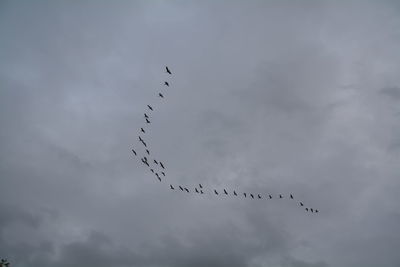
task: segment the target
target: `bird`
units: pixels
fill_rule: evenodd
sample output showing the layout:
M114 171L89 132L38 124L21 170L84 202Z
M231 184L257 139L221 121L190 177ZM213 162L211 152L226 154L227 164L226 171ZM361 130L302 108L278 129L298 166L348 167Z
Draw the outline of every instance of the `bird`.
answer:
M313 214L313 209L311 207L310 209Z
M174 188L170 183L170 187L173 191L174 189Z
M143 142L143 138L142 140L141 136L139 136L139 141L142 142Z
M269 199L272 199L272 197L273 196L269 195Z
M305 205L301 202L299 202L300 204L300 206L304 206Z
M237 194L234 190L233 193L236 197L237 195Z
M150 122L146 117L146 123L148 123L149 125Z
M169 83L165 81L164 84L169 87Z
M149 156L150 154L150 153L148 149L146 149L146 152Z
M198 193L199 193L198 189L196 188L195 187L195 192Z
M252 194L249 195L254 199L254 195Z
M200 193L203 194L203 192L204 191L200 190Z
M315 213L318 213L319 212L316 208L315 211Z
M259 195L261 194L258 194L258 198L260 199L263 198Z
M159 174L157 173L154 174L158 177L159 177Z
M246 192L245 194L244 192L243 194L246 199L247 195Z
M145 133L145 131L142 127L141 130L141 132Z
M160 93L159 92L159 97L164 98L164 96Z
M162 181L160 177L158 175L157 177L160 182Z
M165 175L165 173L163 172L161 172L164 177Z
M147 118L149 118L147 114L145 113L144 112L144 117Z
M218 193L214 188L214 192L217 196L218 194Z
M162 168L165 169L163 164L161 163L163 162L159 162Z
M153 162L156 164L158 164L158 163L154 158Z
M184 189L180 186L179 187L179 188L182 192Z
M189 193L189 191L186 187L184 188L187 193Z
M199 185L199 186L202 190L203 186L200 184Z
M167 65L166 67L166 72L171 75L172 74L169 69Z
M280 194L279 197L281 199L284 197Z
M148 161L147 157L145 156L143 157L146 162Z
M228 194L228 193L224 188L224 192L227 196Z
M290 198L293 199L293 195L291 194L290 193Z
M150 169L153 174L154 172L154 170L152 169Z
M153 108L149 105L147 105L148 108L152 111L153 111Z
M143 140L142 142L145 147L147 147L147 145Z
M308 211L308 208L305 208L306 211Z
M132 151L136 157L137 153L136 152L133 148Z

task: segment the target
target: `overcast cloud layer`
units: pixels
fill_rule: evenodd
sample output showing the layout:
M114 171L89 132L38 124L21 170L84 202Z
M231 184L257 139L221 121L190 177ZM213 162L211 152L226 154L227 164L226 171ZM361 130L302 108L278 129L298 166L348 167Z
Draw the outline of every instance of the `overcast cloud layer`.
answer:
M16 267L34 266L47 267L121 267L136 266L147 267L228 266L317 267L400 266L400 185L399 181L400 131L400 6L392 1L40 1L0 1L0 257L5 257ZM191 187L199 183L215 188L262 193L289 193L321 211L318 215L311 215L289 200L254 200L179 193L169 189L169 183ZM155 108L146 138L154 154L167 165L167 177L162 184L131 154L130 147L140 148L137 137L147 103ZM164 69L167 64L174 74L169 78ZM165 100L156 98L159 90L165 94ZM171 85L167 90L162 84L167 78Z

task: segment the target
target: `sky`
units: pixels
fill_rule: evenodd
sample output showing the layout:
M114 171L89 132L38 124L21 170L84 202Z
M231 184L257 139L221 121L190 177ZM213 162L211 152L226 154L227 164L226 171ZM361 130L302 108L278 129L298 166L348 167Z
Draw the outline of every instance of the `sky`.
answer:
M0 1L0 257L7 258L13 267L39 266L44 267L185 267L189 266L270 267L400 267L400 184L399 180L400 134L400 5L395 1L182 1ZM144 125L147 131L142 135L151 150L150 158L162 160L166 168L162 183L139 161L145 150L138 140L139 130ZM232 195L232 190L274 195L273 199L253 200ZM169 184L186 186L191 190L201 182L206 192L202 195L169 189ZM299 200L319 210L319 214L311 214L298 205ZM228 196L212 194L214 188L220 191L225 187L229 192ZM150 114L151 124L145 125L143 112ZM172 76L165 72L166 64L172 70ZM277 194L283 194L285 199L276 199ZM132 147L140 154L135 158ZM149 103L155 111L146 109Z

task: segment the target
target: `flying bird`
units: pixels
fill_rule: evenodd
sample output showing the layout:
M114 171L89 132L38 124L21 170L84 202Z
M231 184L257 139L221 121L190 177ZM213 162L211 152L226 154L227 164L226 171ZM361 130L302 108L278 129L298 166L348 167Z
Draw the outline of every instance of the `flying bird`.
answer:
M269 199L272 199L272 197L273 196L269 195Z
M137 153L136 152L133 148L132 151L136 157Z
M305 205L301 202L300 201L300 206L304 206Z
M315 213L318 213L319 212L316 208L315 211Z
M159 162L162 168L165 169L163 164L161 163L163 162Z
M246 192L245 194L244 192L243 194L246 199L247 195Z
M181 191L185 191L184 190L180 185L179 188Z
M147 145L143 140L142 142L145 147L147 147Z
M146 123L150 124L150 122L146 117L145 121L146 119Z
M150 154L150 153L148 149L146 149L146 152L149 156Z
M164 96L160 93L159 92L159 97L164 98Z
M173 191L174 189L174 188L171 184L170 187Z
M254 195L252 194L249 195L254 199Z
M200 190L200 193L203 194L203 192L204 191Z
M164 84L169 87L169 83L165 81Z
M199 185L199 186L202 190L203 186L200 184Z
M145 113L144 112L144 117L147 118L149 118L147 114Z
M218 193L214 188L214 192L217 196L218 194Z
M153 108L149 105L147 105L148 108L152 111L153 111Z
M306 211L308 211L308 208L305 208Z
M313 209L311 207L310 209L313 214Z
M258 194L258 198L260 199L263 198L259 195L261 194Z
M162 181L160 177L158 175L157 177L160 182Z
M166 72L171 75L172 74L169 69L167 65L166 67Z
M154 172L154 170L152 169L150 169L153 174Z
M293 195L291 194L290 193L290 198L293 199Z
M141 130L141 132L145 133L145 131L142 127Z
M139 141L142 142L143 142L143 138L142 140L141 136L139 136Z
M158 164L158 163L154 158L153 162L156 164Z
M279 197L281 199L284 197L280 194Z
M198 189L196 188L195 187L195 192L198 193L199 193Z
M227 196L228 194L228 193L224 188L224 192Z
M148 161L147 157L145 156L143 157L146 162Z
M163 172L161 172L164 177L165 175L165 173Z
M187 193L189 193L189 191L186 187L184 188Z
M237 194L234 190L233 193L236 197L237 195Z

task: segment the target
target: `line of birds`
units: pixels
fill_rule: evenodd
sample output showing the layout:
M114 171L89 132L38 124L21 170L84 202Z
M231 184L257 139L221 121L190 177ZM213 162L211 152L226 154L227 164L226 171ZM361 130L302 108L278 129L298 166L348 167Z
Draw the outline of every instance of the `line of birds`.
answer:
M149 159L152 154L149 149L149 147L140 134L146 134L147 130L144 126L140 128L140 133L138 137L139 142L143 145L145 155L142 155L140 159L143 164L148 167L151 172L155 175L160 182L166 177L165 166L161 161L154 158L152 161ZM233 196L238 197L241 195L245 198L258 199L271 199L274 197L270 194L264 197L260 194L247 193L245 192L239 194L234 190L232 191ZM178 185L180 191L188 193L193 192L199 194L205 194L205 189L202 184L198 184L198 188L194 186L194 191L191 191L186 187ZM298 203L300 207L304 207L306 212L310 211L312 213L319 213L319 210L314 208L305 207L303 203L299 201ZM219 193L216 189L212 189L210 194L221 195L230 195L226 189L223 189L223 193ZM144 118L146 125L151 123L149 115L145 111ZM150 105L146 105L149 113L154 111L153 107ZM170 70L167 65L165 68L167 74L172 75ZM138 156L138 152L132 147L132 151L135 156ZM170 85L168 81L164 81L164 86L169 87ZM159 91L158 97L163 99L164 95ZM279 199L283 199L284 197L281 193L276 197ZM170 183L170 189L175 191L175 187ZM289 194L289 199L294 200L293 194ZM162 174L163 178L161 178Z

